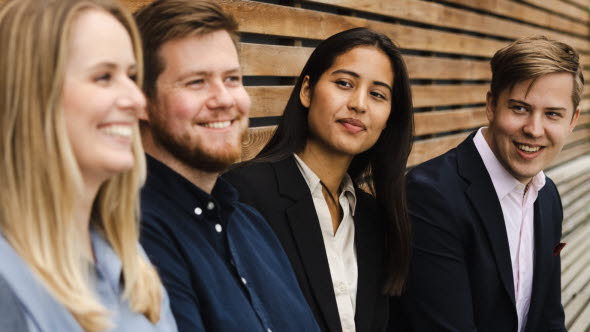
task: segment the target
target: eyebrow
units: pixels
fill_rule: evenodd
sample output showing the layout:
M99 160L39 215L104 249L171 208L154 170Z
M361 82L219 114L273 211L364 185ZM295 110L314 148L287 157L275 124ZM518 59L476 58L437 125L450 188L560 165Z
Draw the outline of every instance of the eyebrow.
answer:
M508 102L517 103L517 104L521 104L530 108L532 108L533 107L529 104L523 101L514 99L509 99ZM557 111L564 110L562 111L567 111L567 108L563 107L547 107L543 108L546 110Z
M352 76L356 78L360 78L360 76L358 73L344 69L340 69L333 72L332 73L332 74L336 74L341 73L346 74ZM379 81L373 81L372 83L376 85L382 86L386 88L391 92L392 92L392 89L390 85L386 83Z

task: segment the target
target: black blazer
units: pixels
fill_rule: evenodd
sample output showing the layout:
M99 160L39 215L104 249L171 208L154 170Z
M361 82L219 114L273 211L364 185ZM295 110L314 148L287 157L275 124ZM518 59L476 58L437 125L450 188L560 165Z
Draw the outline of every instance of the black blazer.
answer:
M501 206L489 175L476 148L471 135L456 148L441 156L416 167L408 174L407 181L408 202L413 225L413 255L407 291L402 300L403 308L413 330L426 332L443 331L517 332L517 317L509 246ZM559 194L553 182L548 177L545 186L541 189L534 205L535 251L532 295L525 332L554 331L565 331L560 288L560 256L553 253L560 240L563 215Z
M325 248L318 219L309 188L297 166L293 156L277 162L250 163L226 173L223 177L235 186L240 194L240 200L255 207L266 219L279 238L290 260L305 298L311 308L322 331L342 331ZM388 304L387 297L381 294L384 241L383 223L374 199L361 190L356 189L357 202L354 219L355 225L355 243L357 251L358 277L355 323L357 332L385 330L388 316Z

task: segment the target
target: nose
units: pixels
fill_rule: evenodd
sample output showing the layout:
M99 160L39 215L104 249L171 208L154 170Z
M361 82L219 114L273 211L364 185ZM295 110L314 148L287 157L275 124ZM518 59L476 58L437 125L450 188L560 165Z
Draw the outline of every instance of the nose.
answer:
M526 136L533 138L537 138L542 136L544 132L543 118L541 114L533 113L527 119L523 127L523 131Z
M226 86L222 82L218 82L214 84L211 84L210 89L210 97L207 101L207 105L209 109L225 109L229 108L233 106L235 102L235 100L230 92Z
M368 99L367 93L360 89L356 89L351 96L348 103L348 108L353 111L357 113L365 113L367 110L367 97Z
M120 90L120 94L117 100L117 106L124 110L127 110L134 113L136 115L142 110L146 108L146 99L144 95L135 82L129 78L123 85Z

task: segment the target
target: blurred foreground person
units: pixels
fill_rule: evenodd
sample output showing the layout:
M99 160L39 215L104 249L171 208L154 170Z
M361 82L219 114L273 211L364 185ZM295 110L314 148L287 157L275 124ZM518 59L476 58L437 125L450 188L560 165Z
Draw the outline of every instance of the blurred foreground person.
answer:
M141 47L132 18L116 2L105 0L12 0L0 6L0 150L2 161L0 169L0 293L4 302L8 293L20 313L0 311L0 321L5 322L7 313L21 318L13 324L1 326L2 331L143 331L174 332L176 328L165 293L155 270L143 254L138 243L138 196L145 169L136 115L145 108L145 99L134 81L141 76Z
M339 33L320 43L303 69L286 107L283 117L273 137L254 160L224 175L239 190L241 199L260 211L278 236L290 260L307 301L323 331L382 331L386 328L389 314L387 295L399 295L403 287L409 264L410 239L404 189L405 166L411 148L413 119L410 87L406 68L399 49L385 35L363 28L358 28ZM360 189L365 184L373 196Z
M456 148L439 157L415 167L408 175L407 190L414 235L411 271L403 304L414 331L443 331L516 332L565 331L560 282L560 251L563 246L560 242L563 213L559 194L555 185L543 172L556 158L576 124L580 113L579 104L583 86L583 76L578 54L568 45L541 37L532 37L519 40L498 51L491 60L492 76L491 89L488 93L486 109L489 125L474 132Z
M135 14L144 41L146 73L145 88L149 100L148 111L141 114L141 130L148 161L148 178L142 193L142 242L149 256L157 266L171 298L172 309L181 331L293 331L317 331L317 325L298 287L296 278L280 243L262 216L251 207L239 202L236 190L218 175L240 158L242 137L247 129L251 101L242 84L242 76L236 46L236 22L212 2L188 0L164 0L153 2Z

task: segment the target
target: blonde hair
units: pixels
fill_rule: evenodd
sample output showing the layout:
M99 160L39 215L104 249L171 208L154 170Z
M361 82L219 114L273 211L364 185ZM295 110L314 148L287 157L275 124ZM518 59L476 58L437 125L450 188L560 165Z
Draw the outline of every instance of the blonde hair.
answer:
M516 84L530 79L534 81L541 76L553 73L566 72L572 74L573 82L572 101L574 109L578 107L583 91L584 79L578 53L569 45L548 38L544 36L532 36L519 39L496 52L491 61L492 78L491 85L492 101L496 102L503 91L511 88Z
M140 38L132 18L115 0L12 0L0 5L0 143L0 229L4 236L59 302L63 304L86 331L99 331L110 327L109 313L96 297L88 279L88 261L82 258L79 240L79 223L75 220L74 211L82 186L82 177L66 133L65 121L61 102L65 71L73 21L83 11L93 9L103 10L113 15L127 30L133 43L135 56L139 70L137 82L142 80L142 55ZM138 245L139 189L145 178L145 161L138 131L135 127L133 150L136 165L130 170L112 177L101 186L93 204L91 222L103 235L121 260L125 287L123 296L127 299L132 310L145 315L152 323L159 320L162 292L161 282L154 268L141 253Z

